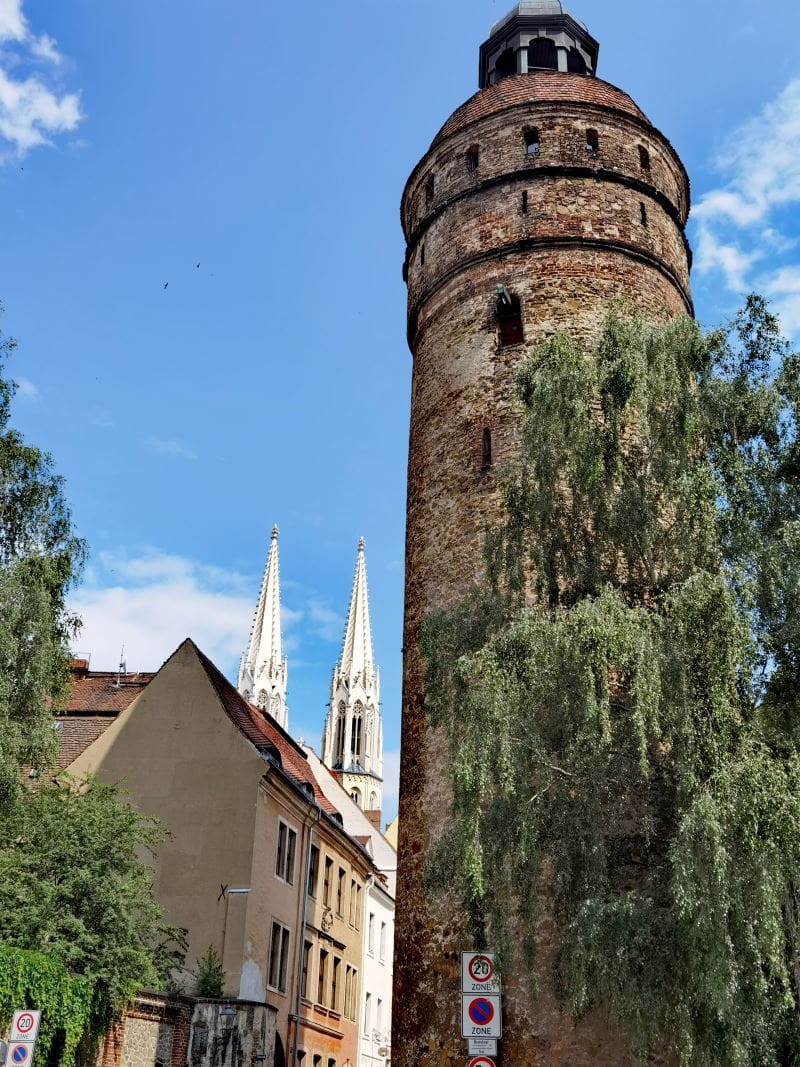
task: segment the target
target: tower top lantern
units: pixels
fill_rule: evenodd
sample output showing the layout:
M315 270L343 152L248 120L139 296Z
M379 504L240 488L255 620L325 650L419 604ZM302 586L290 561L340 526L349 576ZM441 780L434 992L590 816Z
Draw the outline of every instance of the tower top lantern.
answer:
M592 76L596 74L599 45L584 24L567 12L559 0L521 0L507 15L492 26L488 40L480 48L479 86L483 89L508 76L550 70Z

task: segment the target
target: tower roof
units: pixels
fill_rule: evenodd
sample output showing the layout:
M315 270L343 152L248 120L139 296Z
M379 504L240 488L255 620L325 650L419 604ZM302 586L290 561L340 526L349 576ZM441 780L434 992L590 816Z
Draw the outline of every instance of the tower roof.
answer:
M365 543L362 537L358 545L357 559L347 620L338 670L342 674L348 677L359 675L366 677L373 672L373 654L368 602L367 580L365 558Z
M596 74L599 44L591 35L586 25L567 11L559 0L520 0L507 14L492 26L487 40L481 45L479 67L479 86L484 89L510 76L545 70L592 76Z
M580 26L586 29L585 23L571 16L564 8L560 0L522 0L517 4L502 18L495 22L492 26L490 33L494 33L503 25L518 15L527 16L568 15Z
M269 551L248 650L246 654L246 662L253 670L259 663L268 662L274 657L277 663L282 659L282 651L280 617L280 595L278 545L278 526L273 526Z

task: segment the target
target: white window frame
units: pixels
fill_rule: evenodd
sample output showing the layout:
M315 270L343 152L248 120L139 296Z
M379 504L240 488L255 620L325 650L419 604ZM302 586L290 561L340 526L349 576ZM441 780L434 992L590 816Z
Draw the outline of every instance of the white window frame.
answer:
M376 918L375 913L370 912L368 918L368 954L374 957L375 953L375 920Z
M381 963L384 963L386 958L387 936L387 923L383 920L380 925L379 946L379 959Z
M287 988L289 965L291 957L291 929L278 919L273 919L271 930L267 965L267 984L269 989L285 996ZM281 940L278 950L277 965L277 984L273 984L273 953L276 935L276 931ZM283 980L283 987L279 984Z
M364 1024L363 1031L365 1035L369 1035L371 1019L371 1001L372 999L371 994L368 990L365 994L364 1009Z
M283 819L279 817L278 824L278 832L276 853L275 878L293 887L297 864L297 848L298 834L296 829Z

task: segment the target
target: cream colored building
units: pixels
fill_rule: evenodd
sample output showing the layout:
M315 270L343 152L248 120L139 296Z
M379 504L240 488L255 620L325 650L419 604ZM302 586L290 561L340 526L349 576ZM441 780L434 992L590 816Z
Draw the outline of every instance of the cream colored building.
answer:
M95 773L102 781L123 781L136 808L159 818L171 833L155 859L154 893L165 909L167 922L188 929L187 981L198 958L212 945L223 959L226 994L271 1004L278 1012L277 1067L289 1062L309 1067L346 1067L357 1063L363 951L363 920L367 886L376 869L366 848L343 830L341 816L317 784L304 752L269 714L247 703L189 639L68 767L71 774Z

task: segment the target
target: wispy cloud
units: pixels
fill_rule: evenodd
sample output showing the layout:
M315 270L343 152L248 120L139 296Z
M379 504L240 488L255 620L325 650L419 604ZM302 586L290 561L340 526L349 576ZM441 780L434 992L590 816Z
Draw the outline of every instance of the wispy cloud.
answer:
M24 377L17 377L15 381L17 389L17 396L29 401L38 401L41 395L38 387L30 380Z
M192 461L198 458L197 453L183 443L176 440L168 439L164 439L153 436L147 439L147 445L150 450L158 454Z
M800 77L790 82L774 101L767 104L759 114L731 132L714 164L722 180L720 186L705 193L693 211L697 252L696 267L700 274L718 273L729 290L738 294L755 287L773 298L786 330L796 332L800 327L800 293L797 286L798 268L778 261L795 248L800 238L797 216L800 192Z
M31 30L22 8L22 0L0 0L0 130L0 137L11 149L0 156L0 161L22 157L34 147L51 143L52 136L75 130L83 118L78 94L64 91L55 76L63 62L54 39L47 34L36 35Z
M341 640L344 627L344 617L331 609L325 604L318 600L312 599L307 602L306 608L308 617L312 624L313 632L325 641L334 642Z

